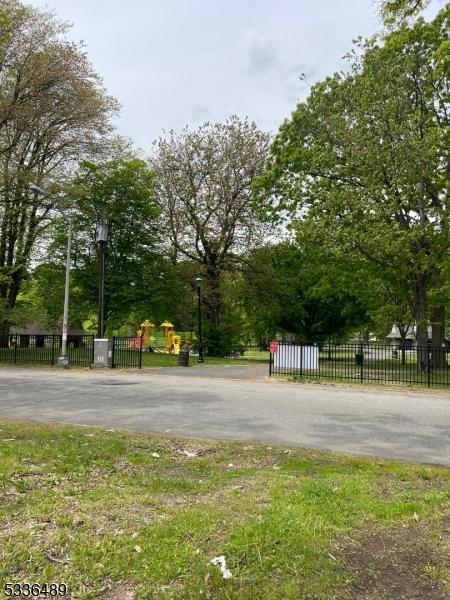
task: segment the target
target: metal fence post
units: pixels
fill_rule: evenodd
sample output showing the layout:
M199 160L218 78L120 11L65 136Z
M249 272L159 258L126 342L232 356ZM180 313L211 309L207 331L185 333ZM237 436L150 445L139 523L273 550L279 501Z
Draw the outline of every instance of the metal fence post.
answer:
M17 364L17 352L18 334L15 334L14 354L14 364Z
M302 341L299 346L298 345L300 352L300 377L302 377L303 373L303 346Z
M431 369L430 350L432 354L432 348L431 350L428 346L427 349L427 387L430 387L430 371Z
M95 336L93 334L91 337L91 354L90 365L93 365L94 361L94 355L95 357L94 350L95 350L94 345Z
M113 336L112 341L112 349L111 364L111 368L115 368L115 344L116 336Z
M52 338L51 355L51 363L53 366L54 362L54 348L55 340L55 336L53 333Z
M272 375L272 352L269 352L269 377L273 376Z
M360 381L363 382L364 378L363 370L364 356L364 347L362 344L360 347L361 360L360 369Z
M143 368L142 367L142 361L143 343L143 336L142 334L140 338L139 355L139 369Z

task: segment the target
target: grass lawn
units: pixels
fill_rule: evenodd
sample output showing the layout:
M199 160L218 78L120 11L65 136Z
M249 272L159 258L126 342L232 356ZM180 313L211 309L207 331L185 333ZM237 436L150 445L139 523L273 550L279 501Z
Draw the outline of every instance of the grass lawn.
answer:
M364 360L363 365L356 364L354 353L350 350L334 352L329 360L326 350L319 353L318 368L313 370L302 369L300 365L296 367L279 367L275 364L271 370L274 375L290 376L294 381L326 381L370 383L389 384L443 388L450 388L450 368L423 370L418 371L415 353L407 353L405 364L402 364L400 358L395 359L390 357L384 351L368 353ZM386 359L382 356L386 354Z
M52 356L51 348L22 348L15 355L14 348L0 349L0 366L19 366L23 367L36 366L52 366L51 360ZM254 349L248 349L242 357L226 358L205 355L205 365L245 365L269 362L269 352L264 352ZM178 366L178 355L162 353L142 352L142 367L169 367ZM92 361L92 352L88 349L78 349L68 348L68 354L71 367L89 367ZM138 366L139 358L135 350L126 351L121 350L116 355L117 368L128 367L132 369L132 365ZM190 366L195 367L199 366L196 356L190 356ZM60 350L54 352L54 367Z
M259 363L268 363L269 359L269 352L260 352L256 350L250 350L245 352L244 357L234 358L226 358L210 356L205 356L205 365L245 365ZM162 353L142 352L142 367L170 367L178 365L178 355L174 355ZM197 356L190 356L190 366L195 367L202 366L198 364Z
M34 424L1 421L0 432L0 591L6 582L67 583L71 599L211 599L382 600L401 598L435 600L450 598L450 469L353 457L338 454L267 446L182 439L93 428ZM233 578L224 580L218 567L210 565L210 559L224 554Z

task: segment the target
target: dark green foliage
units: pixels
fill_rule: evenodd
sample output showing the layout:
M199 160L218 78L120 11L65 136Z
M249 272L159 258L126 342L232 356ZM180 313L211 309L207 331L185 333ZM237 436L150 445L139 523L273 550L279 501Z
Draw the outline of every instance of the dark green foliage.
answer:
M75 209L71 212L74 228L72 256L70 314L72 323L90 319L94 329L96 318L98 291L98 245L95 240L96 228L102 209L106 209L109 231L107 250L105 288L105 315L109 333L123 327L133 333L141 321L147 318L160 322L169 316L176 305L180 293L175 271L168 261L160 254L161 240L158 228L159 213L154 200L154 175L141 159L118 159L104 164L82 163L71 192ZM54 325L61 314L63 298L67 224L61 219L55 219L51 235L53 241L48 250L48 260L36 269L28 291L28 298L34 298L46 315L46 320Z
M308 252L294 244L283 243L275 246L263 248L254 252L250 260L250 268L242 282L243 305L248 316L251 332L258 338L272 337L279 333L293 333L300 339L311 341L319 341L325 338L342 339L352 331L371 322L367 310L367 296L359 297L350 277L355 273L345 272L340 265L330 263L323 254Z
M411 27L403 26L387 36L358 42L349 57L352 69L347 73L337 73L314 86L308 99L297 106L290 119L283 124L272 148L267 170L255 189L260 202L274 218L286 219L286 212L326 239L331 258L337 251L366 264L373 281L383 281L391 295L407 301L416 324L418 345L426 346L430 296L434 289L443 287L443 268L450 247L448 194L449 88L448 34L450 19L450 7L446 6L430 24L420 19Z

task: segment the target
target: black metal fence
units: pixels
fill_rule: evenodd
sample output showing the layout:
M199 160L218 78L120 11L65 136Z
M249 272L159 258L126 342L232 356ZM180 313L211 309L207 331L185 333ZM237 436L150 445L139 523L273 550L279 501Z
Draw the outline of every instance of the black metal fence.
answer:
M314 345L301 342L280 342L271 342L270 363L270 375L290 375L311 380L331 379L339 381L380 382L385 383L445 387L450 386L450 381L448 353L450 349L437 347L411 347L402 349L397 346L373 344Z
M55 365L61 353L61 349L62 339L61 335L45 334L34 335L24 334L10 334L0 336L0 364L32 364ZM69 359L69 364L84 366L89 366L93 363L94 341L94 336L90 335L69 335L67 342L67 355Z
M112 368L142 368L142 348L143 342L142 337L129 337L113 336L112 353Z

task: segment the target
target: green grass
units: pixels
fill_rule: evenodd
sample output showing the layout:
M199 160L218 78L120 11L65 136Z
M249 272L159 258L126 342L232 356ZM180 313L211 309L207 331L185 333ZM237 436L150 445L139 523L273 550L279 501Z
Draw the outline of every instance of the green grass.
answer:
M218 357L207 355L204 358L204 365L248 365L262 363L268 363L269 359L269 353L255 350L247 350L243 357L232 358L222 357ZM142 367L172 367L178 365L178 355L174 355L162 353L142 352ZM200 367L196 356L190 356L190 366L195 367Z
M373 357L366 358L362 366L355 363L354 355L347 351L333 352L332 359L328 360L327 353L319 354L319 370L292 374L286 373L282 374L295 381L336 382L361 383L396 384L427 387L446 388L450 387L450 368L442 369L431 368L429 372L425 371L418 371L416 363L416 358L408 355L405 364L402 364L400 359L389 358L377 360ZM274 376L278 375L276 366Z
M23 367L36 366L51 366L52 348L18 348L16 352L13 348L0 348L0 366L19 366ZM260 363L269 363L269 353L253 349L245 351L244 356L235 358L217 357L205 355L205 365L246 365ZM172 367L178 365L178 355L162 353L142 352L142 367ZM79 366L83 368L90 366L92 355L90 349L76 349L68 348L70 366L74 368ZM126 358L128 353L122 350L117 353L116 358L119 368L121 368L120 361L124 359L131 364L138 363L138 358L135 354L135 350L130 350L130 357ZM195 356L190 356L190 366L195 367L200 366ZM59 349L55 349L54 356L54 364L58 359Z
M0 422L0 591L6 582L67 582L72 599L125 598L128 590L141 599L191 599L204 598L317 600L389 597L389 579L384 580L379 561L356 564L371 534L400 541L395 566L408 585L417 576L417 585L438 586L445 594L450 576L447 559L448 529L443 526L450 499L450 469L353 457L340 454L243 444L179 439L90 428L8 422ZM374 595L357 596L358 585L376 569L378 587L384 583L388 587L374 590ZM414 563L411 552L404 554L411 532L420 537L420 553L426 562ZM209 560L223 554L234 577L225 581ZM350 562L355 543L359 553ZM407 562L402 572L402 554Z

